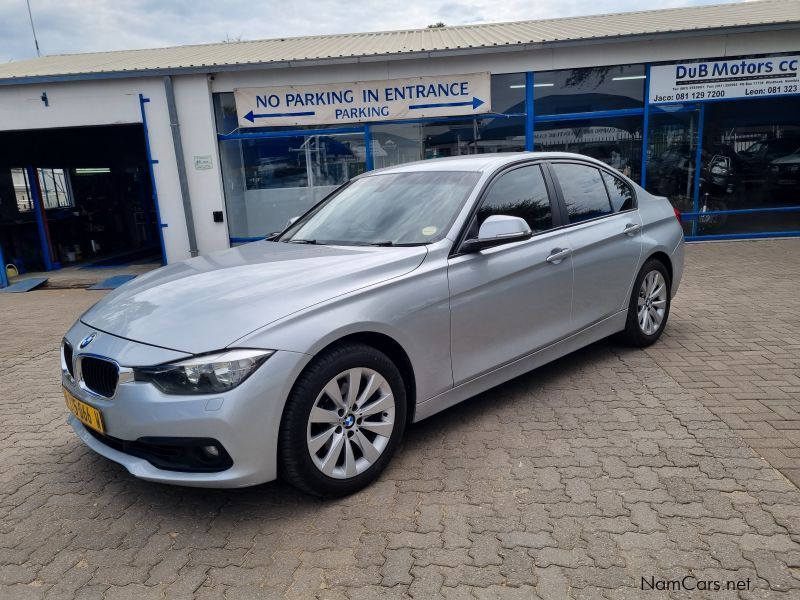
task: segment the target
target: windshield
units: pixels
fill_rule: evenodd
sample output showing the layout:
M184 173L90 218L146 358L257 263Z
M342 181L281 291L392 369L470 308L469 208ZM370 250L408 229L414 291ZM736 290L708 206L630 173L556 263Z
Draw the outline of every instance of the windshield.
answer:
M480 177L480 172L465 172L420 171L416 172L377 174L355 180L344 187L287 230L278 240L284 242L328 244L389 245L427 244L441 238L452 223L461 207Z

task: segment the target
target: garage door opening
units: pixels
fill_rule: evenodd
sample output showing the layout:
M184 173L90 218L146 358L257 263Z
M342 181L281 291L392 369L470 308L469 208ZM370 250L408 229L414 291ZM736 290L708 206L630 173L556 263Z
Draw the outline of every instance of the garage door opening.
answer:
M163 262L158 220L151 182L143 129L141 125L116 125L109 126L54 129L13 132L0 132L0 243L7 263L12 263L22 272L46 270L69 266L99 267L156 262Z

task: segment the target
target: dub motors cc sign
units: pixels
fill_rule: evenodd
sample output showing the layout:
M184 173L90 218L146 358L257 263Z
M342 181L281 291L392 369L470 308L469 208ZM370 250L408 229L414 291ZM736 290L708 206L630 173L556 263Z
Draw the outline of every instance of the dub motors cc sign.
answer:
M490 111L490 73L467 74L331 84L235 89L234 93L239 126L243 128L296 125L313 125L480 114Z
M697 102L750 97L758 97L800 94L800 55L671 64L651 67L649 103L658 104L680 102Z

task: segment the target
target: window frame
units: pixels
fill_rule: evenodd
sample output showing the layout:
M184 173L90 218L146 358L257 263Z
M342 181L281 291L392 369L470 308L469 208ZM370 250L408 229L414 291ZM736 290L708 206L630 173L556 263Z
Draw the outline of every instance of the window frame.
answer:
M561 228L567 228L579 226L586 223L590 223L638 210L638 197L635 189L625 177L620 174L616 173L606 165L582 160L564 157L566 158L551 159L546 161L548 169L557 193L559 208L561 212L561 216L564 223ZM572 223L569 220L566 203L559 179L552 166L561 163L571 163L593 168L601 172L601 179L609 204L612 209L610 213L596 217ZM619 211L613 211L613 206L605 180L602 176L603 171L621 180L627 185L631 192L633 201L631 208Z
M467 217L462 225L449 254L449 259L469 253L462 252L461 248L466 239L467 234L480 208L496 181L504 175L514 170L532 166L539 166L544 180L551 207L552 228L532 233L531 237L522 242L525 243L547 233L563 228L563 212L556 187L546 160L542 158L532 159L527 158L505 165L496 171L483 185Z

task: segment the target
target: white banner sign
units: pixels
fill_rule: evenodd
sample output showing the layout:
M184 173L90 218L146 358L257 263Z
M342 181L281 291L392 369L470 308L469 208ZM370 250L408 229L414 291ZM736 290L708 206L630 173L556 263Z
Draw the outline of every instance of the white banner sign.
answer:
M761 97L794 94L800 94L800 56L777 56L772 57L672 64L651 67L650 80L650 104L658 104L680 102L693 102L750 97Z
M238 120L240 128L297 125L315 125L477 114L488 112L490 108L490 73L469 74L317 85L290 86L263 88L240 88L234 90Z

